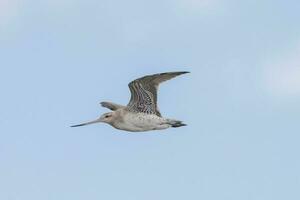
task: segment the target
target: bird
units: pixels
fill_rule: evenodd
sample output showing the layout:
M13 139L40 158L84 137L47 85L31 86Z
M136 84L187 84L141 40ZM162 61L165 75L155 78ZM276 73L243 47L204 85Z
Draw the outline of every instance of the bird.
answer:
M173 72L161 73L150 75L144 76L140 78L134 80L128 84L131 93L131 97L129 103L125 106L110 102L105 101L100 103L102 107L109 108L112 112L105 113L95 120L71 126L72 127L77 127L84 126L101 122L106 123L117 129L130 132L141 132L159 130L167 129L172 127L175 128L186 126L186 124L179 120L171 119L163 117L160 112L157 103L157 96L158 88L161 83L176 77L183 74L191 73L187 71L180 71L178 72Z

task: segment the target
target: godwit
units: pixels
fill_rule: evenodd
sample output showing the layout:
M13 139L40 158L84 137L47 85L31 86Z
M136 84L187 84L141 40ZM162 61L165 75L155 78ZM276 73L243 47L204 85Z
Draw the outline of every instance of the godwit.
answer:
M133 81L129 83L129 87L131 92L131 98L127 106L124 106L117 104L109 102L101 102L102 106L112 110L112 112L106 113L99 118L93 121L72 126L71 127L85 126L86 125L102 122L109 124L117 129L134 132L138 132L155 130L159 130L166 129L171 127L178 128L176 127L187 126L182 121L171 119L166 118L162 117L157 105L157 92L159 84L163 82L171 79L175 77L190 72L172 72L156 74L142 77Z

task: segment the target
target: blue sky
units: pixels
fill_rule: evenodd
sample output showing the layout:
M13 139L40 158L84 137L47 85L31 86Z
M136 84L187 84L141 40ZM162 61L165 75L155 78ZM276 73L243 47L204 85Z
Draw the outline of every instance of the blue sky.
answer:
M155 0L151 1L89 0L46 0L42 1L24 0L0 0L0 87L1 91L0 110L0 200L66 200L96 199L117 200L167 200L197 199L216 200L300 200L299 120L300 116L300 11L300 2L295 0L282 1L192 0ZM127 85L130 81L146 74L185 70L193 72L163 84L160 88L159 103L162 115L182 120L190 126L181 128L138 134L122 132L103 124L73 129L69 125L96 118L107 110L100 107L99 102L107 100L126 105L130 95Z

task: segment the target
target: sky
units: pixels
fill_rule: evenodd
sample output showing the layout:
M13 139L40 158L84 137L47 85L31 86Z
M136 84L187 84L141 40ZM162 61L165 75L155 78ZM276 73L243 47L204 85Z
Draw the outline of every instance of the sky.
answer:
M295 0L280 1L276 0L247 1L227 0L125 0L0 0L0 164L0 200L80 200L84 199L127 200L186 200L267 200L300 200L300 165L299 152L300 128L299 124L300 114L300 2ZM70 129L71 125L94 119L108 111L98 104L102 101L111 101L125 105L129 102L130 93L127 85L131 80L145 75L170 71L188 71L192 72L160 85L159 106L163 116L184 121L188 127L143 133L130 133L117 130L105 124L100 124Z

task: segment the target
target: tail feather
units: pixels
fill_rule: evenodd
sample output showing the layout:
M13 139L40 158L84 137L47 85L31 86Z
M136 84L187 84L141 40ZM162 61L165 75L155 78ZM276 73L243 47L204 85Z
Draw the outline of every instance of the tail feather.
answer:
M171 126L171 127L176 128L184 126L187 126L187 124L185 124L181 121L175 120L170 120L169 123Z

